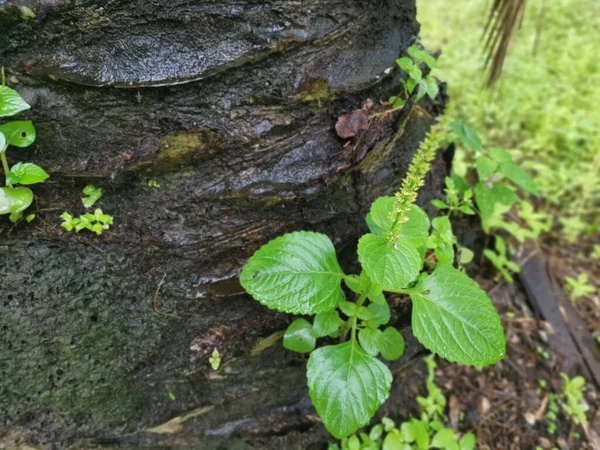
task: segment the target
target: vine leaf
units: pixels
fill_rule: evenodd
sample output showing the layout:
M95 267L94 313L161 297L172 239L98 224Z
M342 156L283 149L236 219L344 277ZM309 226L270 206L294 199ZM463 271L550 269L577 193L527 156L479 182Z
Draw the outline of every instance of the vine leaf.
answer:
M415 280L418 275L422 265L422 260L416 248L407 244L400 240L395 244L389 242L386 238L369 233L365 235L359 240L358 247L358 252L359 260L364 270L369 278L384 290L393 290L403 288Z
M12 89L5 86L0 86L0 117L11 116L30 108L30 107L22 98L17 92Z
M439 265L423 284L423 292L410 294L413 301L412 324L414 334L425 347L444 358L459 363L480 367L492 364L502 359L505 354L505 340L502 325L498 314L491 301L475 282L466 275L449 265Z
M408 220L402 226L398 242L407 244L416 247L422 246L427 239L430 225L429 219L426 213L419 207L414 205L405 213ZM393 226L393 221L390 216L394 210L395 202L395 197L386 196L378 198L372 205L370 211L366 217L367 225L372 233L387 238L387 234Z
M314 314L331 310L338 305L343 296L341 281L344 275L337 260L334 246L326 235L302 231L283 235L271 241L259 249L242 269L240 281L245 290L261 303L274 310L294 314Z
M384 364L361 349L354 339L342 344L320 348L311 353L307 367L307 374L309 393L313 403L326 428L334 437L341 439L353 433L361 427L367 425L372 417L387 398L391 389L392 374Z

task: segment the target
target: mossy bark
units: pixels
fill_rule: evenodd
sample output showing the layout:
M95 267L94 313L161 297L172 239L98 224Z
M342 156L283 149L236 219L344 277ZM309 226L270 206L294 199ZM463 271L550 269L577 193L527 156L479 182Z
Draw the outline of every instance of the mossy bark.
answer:
M267 310L243 294L236 280L242 263L261 245L282 232L307 228L329 234L351 268L357 237L365 231L364 216L373 198L395 191L432 120L405 113L383 116L345 150L334 129L337 117L359 107L368 97L376 103L398 92L398 71L388 70L418 35L414 0L258 1L117 0L113 1L0 0L0 62L7 68L8 82L33 106L29 113L39 131L36 144L29 149L9 150L10 161L33 161L52 173L49 181L35 188L35 222L13 225L0 218L0 443L24 442L51 448L103 446L139 448L163 446L173 448L318 448L328 438L306 395L304 357L284 351L277 338L291 318ZM82 214L81 189L89 182L105 190L99 206L114 217L114 226L102 235L64 233L58 217L63 211ZM423 202L439 191L445 169L440 159L423 193ZM211 370L207 357L217 347L224 361L218 373ZM388 405L388 411L404 401L399 382Z

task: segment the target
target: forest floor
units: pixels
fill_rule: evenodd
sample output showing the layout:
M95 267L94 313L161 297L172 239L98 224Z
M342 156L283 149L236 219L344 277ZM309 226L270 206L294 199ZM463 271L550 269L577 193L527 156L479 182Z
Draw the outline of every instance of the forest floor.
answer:
M550 2L529 2L524 19L509 52L500 81L492 90L486 89L482 40L488 2L476 0L458 0L450 5L446 0L417 0L423 45L430 51L442 50L435 76L447 82L451 103L447 113L471 125L490 146L505 148L533 175L541 197L529 199L551 224L551 229L538 237L537 246L548 262L548 268L584 322L597 355L600 350L600 164L600 136L597 125L600 121L600 70L595 49L600 38L599 3L592 0L558 0ZM481 370L439 361L435 379L448 399L448 419L455 431L477 433L478 449L600 449L600 393L590 376L585 378L586 425L577 424L573 414L569 414L565 388L572 386L575 373L571 373L570 384L563 379L564 361L551 345L552 326L536 315L518 276L514 284L499 280L492 271L472 269L481 274L477 281L489 292L500 312L507 332L507 357L497 365ZM583 296L574 295L572 281L582 276L587 278Z

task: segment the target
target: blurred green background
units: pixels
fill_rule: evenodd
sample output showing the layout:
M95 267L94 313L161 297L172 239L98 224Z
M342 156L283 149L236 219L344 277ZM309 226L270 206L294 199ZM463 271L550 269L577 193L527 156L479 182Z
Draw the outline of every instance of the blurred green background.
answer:
M421 34L423 45L430 51L441 49L440 66L434 74L447 83L451 102L448 113L468 123L479 132L489 146L497 146L509 150L534 177L542 196L536 206L551 216L553 221L553 236L572 242L593 236L600 228L600 59L598 55L600 43L600 2L596 0L530 0L521 27L511 45L500 80L492 91L485 88L486 76L483 70L483 29L490 0L418 0L418 18L422 25Z

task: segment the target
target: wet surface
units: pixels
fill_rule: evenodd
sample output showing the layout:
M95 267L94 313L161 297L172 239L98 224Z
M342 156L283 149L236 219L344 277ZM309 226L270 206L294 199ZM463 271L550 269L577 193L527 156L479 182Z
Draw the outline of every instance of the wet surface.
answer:
M284 329L291 318L269 311L242 294L236 280L241 265L256 248L282 232L305 228L329 234L347 262L354 260L354 241L365 229L363 218L372 199L395 191L431 121L411 117L401 138L393 139L398 121L392 116L366 132L360 161L341 149L344 142L335 133L336 118L358 108L367 99L387 98L398 89L398 73L383 73L412 42L418 31L413 1L342 2L232 1L120 1L107 2L0 1L0 57L7 68L8 81L33 107L27 114L36 123L38 140L31 148L8 152L9 159L35 162L52 173L49 182L35 188L36 222L13 227L0 221L0 331L0 442L14 440L56 448L96 444L127 447L203 443L204 448L248 448L283 448L291 442L308 446L326 441L326 435L306 400L304 358L284 351L277 341L257 355L251 354L257 343ZM99 206L114 217L115 225L100 237L65 233L59 228L61 211L82 214L81 190L89 181L105 190ZM168 437L141 431L203 407L213 408L185 422L181 432ZM440 189L445 166L439 161L423 202ZM224 363L216 374L208 366L208 351L217 345ZM29 7L36 17L25 20L18 6Z

